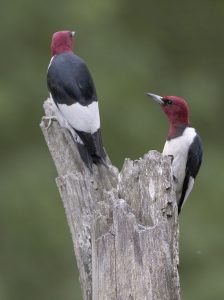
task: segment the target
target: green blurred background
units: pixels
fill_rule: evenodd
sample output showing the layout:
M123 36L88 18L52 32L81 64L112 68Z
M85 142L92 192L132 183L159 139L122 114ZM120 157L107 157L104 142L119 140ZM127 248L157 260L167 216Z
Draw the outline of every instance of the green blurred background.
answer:
M81 295L72 244L63 208L55 183L56 171L39 127L43 112L42 105L48 94L46 86L46 71L50 58L50 42L52 33L59 30L68 29L76 31L76 53L85 59L93 75L100 102L101 119L104 144L114 164L120 168L125 157L138 158L150 149L162 150L167 130L167 121L157 105L146 96L146 91L163 95L179 95L187 99L191 108L191 122L199 131L202 137L205 151L204 162L193 191L181 214L180 265L182 300L224 300L224 241L223 234L224 220L223 149L224 143L222 131L223 125L224 53L224 1L180 1L76 0L53 1L49 0L31 1L27 0L13 1L1 0L1 26L0 43L1 47L0 96L1 159L0 176L1 205L0 216L0 300L62 300L81 299Z

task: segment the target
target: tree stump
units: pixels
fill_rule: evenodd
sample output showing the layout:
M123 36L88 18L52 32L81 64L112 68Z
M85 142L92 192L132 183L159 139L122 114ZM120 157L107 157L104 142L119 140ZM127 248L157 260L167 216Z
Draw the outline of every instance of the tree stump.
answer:
M134 161L126 158L121 172L108 161L108 167L94 165L92 174L82 161L73 138L67 129L61 127L55 117L55 109L52 100L48 99L44 103L45 114L40 125L58 173L56 181L64 206L73 242L75 254L79 271L81 288L84 300L145 300L180 300L180 290L178 270L178 243L179 233L177 209L171 174L171 163L169 157L165 157L156 151L149 151L144 157Z

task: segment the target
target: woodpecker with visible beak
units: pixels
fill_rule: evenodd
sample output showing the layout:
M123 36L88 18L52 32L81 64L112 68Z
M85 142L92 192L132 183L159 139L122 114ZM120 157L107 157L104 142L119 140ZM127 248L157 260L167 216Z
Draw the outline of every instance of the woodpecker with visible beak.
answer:
M85 63L81 58L74 54L72 48L73 48L74 32L68 31L60 31L53 34L51 46L52 57L48 68L47 77L47 83L50 95L56 105L60 115L76 134L72 133L73 137L76 136L76 140L79 152L81 157L88 167L92 170L92 164L105 164L105 160L106 156L103 148L100 129L100 120L97 95L93 80Z
M188 117L189 113L188 105L184 99L176 96L166 96L162 97L154 94L148 93L147 95L151 96L153 100L154 100L160 104L169 121L169 129L166 142L164 146L163 153L165 155L172 156L172 171L178 207L178 213L180 213L182 207L189 195L193 187L195 179L197 175L201 165L203 152L201 140L195 129L190 125Z

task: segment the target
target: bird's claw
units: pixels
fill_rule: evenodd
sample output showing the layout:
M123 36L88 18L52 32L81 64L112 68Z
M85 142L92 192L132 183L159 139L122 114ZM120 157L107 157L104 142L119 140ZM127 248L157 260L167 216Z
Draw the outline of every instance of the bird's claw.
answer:
M49 117L45 117L44 119L49 121L47 126L46 129L48 130L50 127L52 123L52 121L57 121L57 117L55 116L51 116Z
M177 185L178 181L177 177L173 175L173 179L174 183L176 183Z
M174 157L173 155L168 155L171 159L171 165L173 163Z

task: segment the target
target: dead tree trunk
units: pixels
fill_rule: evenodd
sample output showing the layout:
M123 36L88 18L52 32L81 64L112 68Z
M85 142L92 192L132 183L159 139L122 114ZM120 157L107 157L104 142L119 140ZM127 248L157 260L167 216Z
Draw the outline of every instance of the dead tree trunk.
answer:
M170 159L155 151L151 151L141 159L133 161L127 158L120 173L117 169L109 163L109 167L99 166L94 166L92 175L81 160L73 139L66 129L61 128L57 120L52 119L49 127L50 118L55 115L52 101L48 99L44 105L46 115L41 122L41 128L58 172L57 184L64 206L73 241L75 253L80 275L80 281L84 300L108 300L125 300L129 299L144 300L175 300L180 299L180 292L178 270L178 222L177 211L170 169Z

